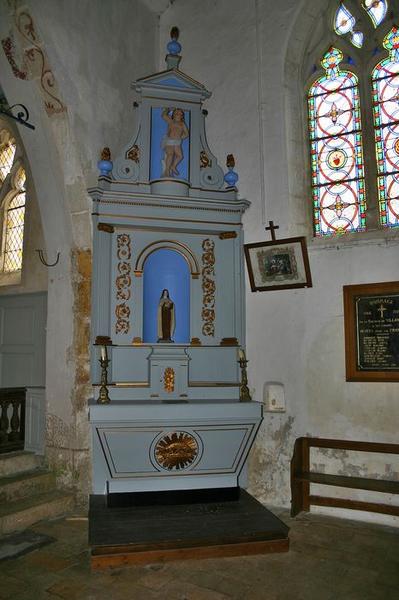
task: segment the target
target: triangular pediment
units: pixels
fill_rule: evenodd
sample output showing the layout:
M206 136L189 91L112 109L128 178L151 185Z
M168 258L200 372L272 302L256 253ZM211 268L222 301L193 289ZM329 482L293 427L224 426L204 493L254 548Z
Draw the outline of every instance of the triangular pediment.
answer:
M137 80L135 85L146 86L153 86L168 87L176 89L185 89L185 90L205 92L206 90L205 86L190 77L178 69L170 69L165 71L148 76Z

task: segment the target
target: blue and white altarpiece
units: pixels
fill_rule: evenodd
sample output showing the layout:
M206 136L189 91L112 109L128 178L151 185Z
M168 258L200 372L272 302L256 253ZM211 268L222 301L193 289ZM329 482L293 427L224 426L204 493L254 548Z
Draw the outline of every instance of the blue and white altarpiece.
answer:
M92 374L94 397L90 404L90 420L93 437L93 494L236 487L241 484L244 465L262 418L261 405L243 397L239 354L245 347L245 331L242 215L250 203L237 197L236 176L231 165L226 176L208 146L205 131L206 113L202 104L210 95L206 88L178 69L180 46L175 39L168 44L167 70L134 82L133 87L141 99L136 105L138 129L113 163L109 152L103 152L97 188L89 189L93 202L93 233ZM99 360L101 345L105 345L109 362L107 387L110 403L99 403L101 372Z

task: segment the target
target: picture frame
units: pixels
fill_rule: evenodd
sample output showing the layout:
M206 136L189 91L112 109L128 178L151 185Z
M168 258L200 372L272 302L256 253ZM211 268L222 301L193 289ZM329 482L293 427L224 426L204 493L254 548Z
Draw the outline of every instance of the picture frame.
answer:
M281 239L248 244L244 244L244 250L250 284L252 292L259 291L268 291L312 287L312 282L305 236Z
M399 382L399 281L389 282L352 285L343 286L346 381L369 382Z

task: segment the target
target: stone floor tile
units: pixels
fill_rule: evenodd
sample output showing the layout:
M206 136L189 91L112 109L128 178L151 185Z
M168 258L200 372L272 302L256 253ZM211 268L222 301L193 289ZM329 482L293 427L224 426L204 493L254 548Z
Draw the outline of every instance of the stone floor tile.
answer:
M87 545L87 521L79 519L46 521L36 525L33 530L55 537L55 542L24 556L0 563L0 600L145 600L381 600L397 600L399 587L399 529L341 520L320 515L307 515L293 520L288 518L287 522L291 527L291 549L289 553L212 559L179 561L162 564L133 566L91 572L89 552Z
M18 579L21 583L21 585L31 588L37 585L40 586L44 579L49 585L57 580L57 573L45 571L41 566L31 566L27 567L25 561L26 556L12 560L4 561L4 563L0 564L0 582L5 575Z
M172 584L169 585L162 591L166 594L165 598L173 598L173 600L231 600L231 596L208 588L189 583L190 582L179 580L174 580Z
M184 579L180 576L177 578L181 581L187 581L200 587L223 594L231 598L239 600L249 591L248 579L245 581L233 578L225 570L222 574L220 567L215 566L215 569L200 573L191 573L188 578L187 575Z
M83 594L88 590L88 586L76 581L69 579L62 579L45 590L50 595L63 600L80 600Z
M20 593L27 591L29 589L29 585L23 581L19 579L2 574L0 576L0 600L12 598L18 598Z
M142 586L154 590L159 590L164 587L173 580L173 574L169 572L165 572L163 569L158 571L151 571L141 575L138 580L141 587Z
M55 572L63 570L74 564L74 558L65 558L61 556L58 556L48 551L43 551L39 550L29 554L24 557L24 563L26 568L28 569L32 567L41 569L47 572Z

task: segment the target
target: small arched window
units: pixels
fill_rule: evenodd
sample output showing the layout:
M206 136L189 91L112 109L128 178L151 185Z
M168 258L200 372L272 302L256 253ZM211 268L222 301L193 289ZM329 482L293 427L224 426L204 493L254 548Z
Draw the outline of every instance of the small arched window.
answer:
M11 132L3 128L0 132L0 191L2 224L1 233L1 249L0 276L15 273L20 273L22 268L25 215L26 195L26 173L21 161L21 152L19 152L17 143Z
M26 195L25 192L25 186L26 176L23 167L20 167L15 175L13 183L13 189L10 193L5 207L3 237L4 241L3 256L3 272L8 273L18 271L22 268L25 210Z

